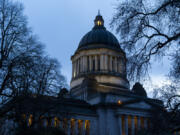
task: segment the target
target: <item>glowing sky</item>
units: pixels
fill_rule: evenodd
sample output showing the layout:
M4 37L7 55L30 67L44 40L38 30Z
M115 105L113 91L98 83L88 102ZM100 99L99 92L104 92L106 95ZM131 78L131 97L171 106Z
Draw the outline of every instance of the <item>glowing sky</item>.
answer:
M109 24L112 16L115 11L114 8L118 0L17 0L24 4L25 10L25 15L27 15L30 27L32 27L33 32L38 35L40 41L46 45L46 52L52 57L58 59L62 66L61 72L66 76L68 83L70 82L71 78L71 63L70 58L78 46L79 42L83 35L87 33L93 26L93 22L99 8L103 17L105 21L105 25L109 31L113 31L109 28ZM151 74L153 78L152 77L152 82L159 85L164 78L163 75L168 73L168 66L165 61L164 64L160 63L154 66Z

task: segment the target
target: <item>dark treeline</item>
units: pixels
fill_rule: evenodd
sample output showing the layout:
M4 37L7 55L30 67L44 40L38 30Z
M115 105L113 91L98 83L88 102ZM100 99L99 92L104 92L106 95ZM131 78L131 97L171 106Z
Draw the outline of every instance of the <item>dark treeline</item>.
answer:
M155 112L153 116L154 120L152 120L154 127L147 133L143 133L146 134L161 135L170 134L176 127L180 126L180 62L180 0L156 0L152 1L146 0L124 0L120 1L116 8L116 12L113 17L111 24L112 28L115 28L120 40L121 47L126 51L127 55L127 71L128 77L131 81L142 80L149 75L149 71L156 60L157 63L167 57L170 61L172 66L170 70L171 71L167 71L168 78L171 82L171 84L158 89L154 90L154 97L158 98L164 101L164 103L166 110L159 110L159 112Z
M49 57L44 51L44 46L36 37L33 33L28 25L27 17L23 13L23 6L21 3L10 0L0 0L0 108L1 106L0 113L0 119L8 117L6 113L12 111L19 101L17 97L22 96L34 95L38 97L44 95L52 96L56 96L62 88L66 87L66 82L64 76L61 74L60 69L61 67L57 60Z

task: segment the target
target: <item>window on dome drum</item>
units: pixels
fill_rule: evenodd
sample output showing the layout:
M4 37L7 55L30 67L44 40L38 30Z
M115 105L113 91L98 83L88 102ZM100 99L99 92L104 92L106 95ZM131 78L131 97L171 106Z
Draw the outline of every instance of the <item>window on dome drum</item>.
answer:
M80 58L78 60L79 72L80 74L81 70Z
M112 71L115 72L115 59L116 58L112 57Z
M108 54L108 69L109 71L111 69L110 64L111 66L110 61L110 56Z
M78 73L78 60L76 60L76 77Z
M92 71L95 71L95 58L96 57L92 56Z
M90 68L89 67L89 56L87 56L87 70L88 72Z
M96 67L98 67L98 71L100 71L100 56L98 54L97 58L98 62L97 61L98 66Z

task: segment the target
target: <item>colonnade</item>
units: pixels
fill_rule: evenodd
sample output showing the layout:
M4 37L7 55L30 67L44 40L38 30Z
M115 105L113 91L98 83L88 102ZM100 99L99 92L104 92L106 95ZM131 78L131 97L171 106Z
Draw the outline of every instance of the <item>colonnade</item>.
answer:
M61 119L57 117L45 118L47 117L42 117L41 120L40 120L38 125L40 126L47 127L54 127L59 128L63 131L68 135L90 135L90 120L84 120L71 118L69 119L65 118ZM28 126L31 126L34 120L34 117L31 115L29 115L27 119L28 122Z
M180 135L180 131L176 131L175 130L174 135Z
M120 135L137 135L138 130L145 129L146 129L150 126L149 119L146 117L135 116L129 115L119 115L118 117L119 131Z
M123 73L125 72L125 60L117 56L114 56L102 54L103 55L96 55L82 56L77 59L72 61L72 76L75 77L79 75L81 73L95 71L101 71L105 72L106 71L110 72Z

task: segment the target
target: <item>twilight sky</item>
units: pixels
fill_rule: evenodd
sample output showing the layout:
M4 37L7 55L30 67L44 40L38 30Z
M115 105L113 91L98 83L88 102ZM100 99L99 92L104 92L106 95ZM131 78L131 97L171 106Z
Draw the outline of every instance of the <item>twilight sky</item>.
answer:
M98 9L100 9L103 17L105 21L105 25L108 30L113 31L109 28L109 24L112 16L115 11L114 9L115 5L119 0L16 0L23 3L25 8L25 15L27 15L30 27L32 27L34 33L39 37L40 41L46 45L46 52L52 57L58 59L62 66L61 73L66 76L68 83L70 82L71 78L71 63L70 58L78 46L79 43L82 36L92 29L95 16L97 15ZM159 62L153 67L151 72L152 80L153 85L158 85L163 83L164 79L163 75L168 73L168 68L169 66L166 61L164 62ZM149 83L144 84L147 88Z

